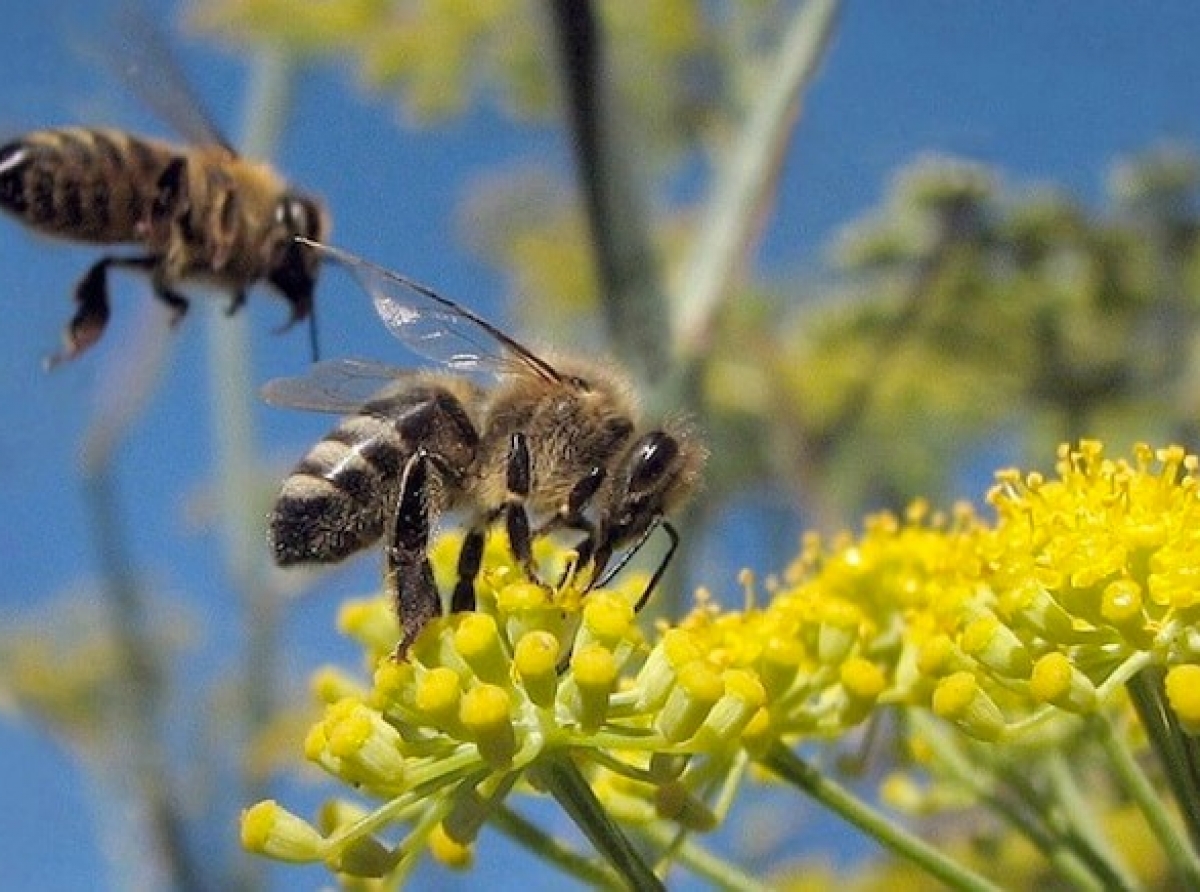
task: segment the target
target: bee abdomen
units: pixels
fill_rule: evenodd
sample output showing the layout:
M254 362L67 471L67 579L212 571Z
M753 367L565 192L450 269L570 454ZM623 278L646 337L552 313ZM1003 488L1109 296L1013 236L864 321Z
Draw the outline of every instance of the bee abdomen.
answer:
M144 220L154 196L159 175L173 155L165 146L116 131L78 128L36 131L0 147L0 207L19 217L26 225L52 235L96 243L132 242L138 240L137 225Z
M400 473L410 451L390 420L360 414L343 422L305 456L285 482L270 519L271 548L277 565L285 566L297 563L335 563L372 544L383 534L387 511L393 504L398 490Z

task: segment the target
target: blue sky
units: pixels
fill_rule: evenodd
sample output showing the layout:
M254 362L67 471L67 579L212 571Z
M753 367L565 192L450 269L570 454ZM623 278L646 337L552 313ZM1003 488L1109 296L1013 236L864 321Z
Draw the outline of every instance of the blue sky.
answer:
M947 153L993 164L1013 183L1055 182L1097 204L1113 160L1171 140L1199 146L1200 6L1184 2L1012 4L923 0L903 3L850 2L793 144L759 268L776 277L820 264L820 247L844 224L878 202L893 171L923 152ZM47 242L0 218L0 518L0 549L5 569L0 589L0 621L8 622L88 579L95 569L77 477L79 444L96 402L141 322L157 320L139 282L120 278L112 327L102 344L81 361L48 376L40 368L70 312L69 290L96 252ZM503 317L503 280L464 249L457 215L460 203L480 177L512 163L533 162L566 168L570 156L556 132L518 128L486 111L436 131L404 128L387 102L362 95L349 74L331 65L304 73L278 162L292 178L326 197L336 217L335 241ZM191 528L183 510L210 475L212 459L204 331L216 315L199 305L173 338L162 385L123 450L119 473L133 553L145 572L204 626L207 642L191 667L210 675L238 641L239 629L215 536ZM95 790L68 755L45 734L6 716L0 723L0 860L5 886L54 890L105 888L100 845L94 832ZM101 3L65 0L7 15L0 42L0 136L67 122L161 131L82 50L107 13ZM319 661L354 659L331 630L338 596L370 589L377 569L369 559L332 578L322 595L296 604L285 627L286 664L298 679ZM374 319L370 306L344 277L329 275L320 292L325 355L360 355L403 363L411 360ZM201 94L230 132L236 133L246 66L231 53L191 41L181 55ZM307 361L307 338L271 335L286 314L283 303L255 294L247 310L254 350L253 387L274 376L298 373ZM260 408L257 420L264 451L285 469L328 425L327 419ZM512 889L516 884L486 867L472 877ZM151 6L160 15L176 9L161 1Z

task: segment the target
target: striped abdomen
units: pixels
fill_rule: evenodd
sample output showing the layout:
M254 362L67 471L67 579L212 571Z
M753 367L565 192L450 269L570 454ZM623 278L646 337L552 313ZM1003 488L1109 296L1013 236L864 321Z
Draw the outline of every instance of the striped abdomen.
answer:
M412 450L391 419L363 413L345 419L303 458L294 471L285 481L270 520L271 547L276 563L282 566L304 562L335 563L372 544L383 534L387 513L397 498L400 474Z
M158 188L159 177L178 152L167 144L108 129L64 128L32 132L0 148L0 206L34 229L55 236L96 243L119 243L139 241L138 224L146 221Z
M334 563L372 544L382 535L395 512L404 465L420 446L438 455L448 467L466 471L474 459L478 440L475 428L459 399L472 393L465 383L446 386L408 383L365 404L357 415L346 418L303 458L295 470L285 481L270 520L271 547L276 563L282 566L305 562ZM454 500L456 483L439 478L435 482L438 491L427 494L433 501L447 503Z

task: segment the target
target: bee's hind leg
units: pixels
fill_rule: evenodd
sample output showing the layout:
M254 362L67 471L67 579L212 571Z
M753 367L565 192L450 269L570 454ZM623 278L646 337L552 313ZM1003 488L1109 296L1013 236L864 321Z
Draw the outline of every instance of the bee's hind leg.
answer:
M423 628L441 613L441 600L428 556L428 546L431 524L427 494L431 459L426 450L419 450L410 457L403 470L399 498L385 558L385 587L394 599L401 627L402 636L394 655L397 660L405 659L409 649Z
M92 265L76 286L74 293L75 311L63 334L63 349L45 360L46 368L52 368L64 362L72 360L96 343L103 334L110 317L110 305L108 291L108 271L111 266L144 269L153 268L158 262L157 257L105 257Z

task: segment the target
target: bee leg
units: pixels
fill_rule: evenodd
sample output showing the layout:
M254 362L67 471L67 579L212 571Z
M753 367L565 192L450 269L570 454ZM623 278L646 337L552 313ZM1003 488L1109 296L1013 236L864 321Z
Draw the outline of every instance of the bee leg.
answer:
M522 431L512 434L506 472L506 483L508 498L503 508L506 530L513 553L531 581L540 584L532 553L533 536L525 503L530 492L532 480L532 469L527 437Z
M575 567L585 567L591 559L595 545L595 524L583 514L585 508L602 484L607 474L603 467L595 466L572 487L564 506L534 531L534 539L538 538L558 528L565 527L583 532L586 536L575 546L576 556ZM565 583L567 575L572 571L568 567L559 581L559 586Z
M661 525L671 541L669 547L635 605L635 613L640 613L645 606L664 575L678 548L679 542L679 534L671 523L664 520ZM646 539L651 534L653 526L646 532ZM620 566L624 566L624 560Z
M189 301L179 293L160 283L155 283L154 288L154 293L156 297L167 305L170 311L169 325L173 328L178 325L188 311Z
M465 538L460 552L457 569L457 580L451 602L451 612L458 612L474 610L476 606L474 583L481 566L486 534L486 526L475 525L469 530Z
M421 631L430 621L441 614L441 602L427 551L430 529L427 494L430 462L428 452L419 449L407 462L402 474L400 491L391 537L386 554L385 585L394 598L403 634L393 657L402 660Z
M622 554L619 560L605 571L603 566L598 566L596 571L601 577L592 584L596 586L605 586L620 573L658 527L662 527L670 539L670 545L635 604L635 612L639 612L643 609L664 575L676 552L679 544L679 536L677 531L669 521L659 518L648 526L635 543ZM612 554L611 545L603 544L597 552L597 565L602 560L606 565Z
M232 316L244 306L247 300L247 295L245 289L239 289L234 291L231 297L230 302L226 308L225 314L227 317Z
M107 285L107 269L109 262L106 258L93 265L77 285L74 296L77 307L63 334L63 349L47 358L45 364L48 369L73 359L97 342L102 335L110 316Z
M63 334L64 348L46 359L45 364L48 369L73 359L96 343L102 335L110 317L110 308L107 279L109 268L114 266L141 269L152 269L159 261L153 256L131 258L111 257L102 258L91 266L76 286L74 294L76 309Z

